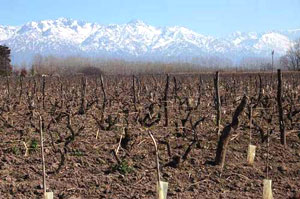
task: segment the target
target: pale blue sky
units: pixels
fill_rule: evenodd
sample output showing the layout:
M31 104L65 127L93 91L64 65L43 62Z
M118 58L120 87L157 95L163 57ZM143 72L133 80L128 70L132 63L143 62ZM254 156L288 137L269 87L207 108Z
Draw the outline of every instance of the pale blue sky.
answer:
M117 24L126 23L134 19L139 19L151 25L158 26L172 26L177 25L186 27L199 33L217 36L223 36L236 31L246 32L251 31L261 32L271 30L282 30L300 28L300 0L180 0L98 0L0 0L1 5L0 10L0 25L21 25L30 21L37 21L47 19L55 19L60 17L64 17L91 22L96 22L102 24L108 24L115 23Z

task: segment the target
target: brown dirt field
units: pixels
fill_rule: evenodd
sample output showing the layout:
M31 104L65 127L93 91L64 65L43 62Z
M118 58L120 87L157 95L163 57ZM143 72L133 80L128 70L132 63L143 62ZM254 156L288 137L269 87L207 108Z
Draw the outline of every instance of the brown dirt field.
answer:
M107 100L105 111L102 110L103 94L100 88L99 79L87 76L87 89L85 97L88 104L99 96L99 101L91 105L83 115L77 113L80 107L82 86L80 77L56 78L47 76L46 83L45 110L42 106L41 78L27 78L23 80L22 93L19 78L10 78L10 95L8 101L6 79L1 79L0 116L0 199L42 198L42 183L42 171L38 127L38 113L44 117L45 147L47 182L49 190L54 192L54 198L67 199L109 198L114 199L129 199L156 198L156 176L154 147L147 131L151 131L158 142L162 179L169 182L168 199L207 198L228 198L233 199L262 198L263 187L262 183L266 176L267 143L262 141L260 132L253 126L251 143L257 146L254 166L247 166L246 161L249 139L249 121L246 108L241 117L239 128L232 133L227 152L225 165L222 171L219 166L213 165L218 139L216 134L213 78L213 74L201 74L202 82L200 92L198 88L199 75L176 75L179 87L176 98L174 92L175 86L171 75L168 99L169 127L164 127L164 118L163 99L166 76L140 76L136 82L136 112L132 99L132 76L104 77ZM300 113L296 113L290 122L288 115L291 111L300 109L300 75L284 74L284 91L283 102L285 117L286 131L294 131L287 135L287 147L283 147L280 142L276 96L276 75L264 74L262 79L264 91L262 100L254 111L253 118L265 132L274 129L270 136L269 177L273 181L273 198L300 198ZM258 94L258 74L226 74L220 78L222 109L222 127L229 123L240 98L246 93L250 102L255 104ZM175 155L182 156L196 134L197 141L185 161L176 168L167 165ZM122 162L119 166L111 151L117 147L124 128L128 129L130 139L126 147L121 147L118 156ZM155 120L161 112L160 121L147 129L139 120L146 116L153 101L154 109L149 121ZM58 115L66 112L70 114L72 129L76 132L81 127L85 128L66 145L66 140L70 139L67 115L58 120ZM106 128L110 120L116 118L116 122L110 129L102 130L94 118L101 119L103 113L103 124ZM181 124L191 107L196 107L198 96L200 96L200 105L193 110L185 126ZM24 141L31 148L29 155L25 157ZM193 130L192 124L202 117L206 118ZM65 154L65 162L58 171L61 154ZM168 154L167 145L161 143L168 141L171 154ZM61 97L61 85L65 94ZM29 105L34 102L32 112ZM185 101L186 96L191 101ZM96 134L99 129L98 140ZM56 117L56 122L51 121Z

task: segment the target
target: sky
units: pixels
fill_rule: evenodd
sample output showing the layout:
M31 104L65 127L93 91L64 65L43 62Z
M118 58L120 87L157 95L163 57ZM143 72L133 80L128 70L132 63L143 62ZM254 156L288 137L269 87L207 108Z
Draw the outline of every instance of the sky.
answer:
M300 29L300 0L0 0L0 25L21 25L31 21L36 21L52 19L63 17L90 22L95 22L101 24L121 24L126 23L132 20L141 20L150 25L157 26L183 26L197 32L205 35L220 36L225 36L235 31L248 32L252 31L261 32L275 30Z

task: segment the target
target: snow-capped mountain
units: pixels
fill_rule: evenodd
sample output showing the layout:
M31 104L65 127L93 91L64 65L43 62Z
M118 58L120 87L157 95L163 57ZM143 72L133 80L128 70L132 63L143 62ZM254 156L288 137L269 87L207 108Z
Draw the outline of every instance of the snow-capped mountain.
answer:
M63 18L55 20L47 20L36 22L30 22L20 27L6 26L0 26L0 43L9 46L12 50L14 62L31 59L34 54L68 56L68 55L99 56L117 58L140 59L148 59L155 60L171 58L193 58L201 56L214 56L227 57L233 59L239 59L245 57L254 56L259 57L270 56L270 52L274 49L277 56L283 55L289 48L292 43L296 38L300 38L300 29L281 31L273 31L261 33L252 32L246 33L236 32L226 37L220 38L200 34L183 27L155 27L138 20L132 21L126 24L118 25L103 25Z

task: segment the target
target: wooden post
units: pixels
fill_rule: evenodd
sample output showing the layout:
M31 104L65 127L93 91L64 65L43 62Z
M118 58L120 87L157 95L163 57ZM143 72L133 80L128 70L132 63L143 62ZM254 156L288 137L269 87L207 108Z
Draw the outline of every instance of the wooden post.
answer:
M136 90L137 90L136 96L136 100L139 104L140 102L140 95L142 87L142 82L141 77L137 77L135 76L137 88Z
M45 195L46 192L46 179L45 164L44 152L43 139L43 131L42 118L40 115L39 120L40 136L41 151L42 163L43 179L43 189Z
M215 93L215 106L217 113L216 117L217 133L218 137L220 135L220 131L221 115L221 104L219 90L219 73L217 70L214 81Z
M167 127L168 125L168 109L167 105L168 107L168 101L167 103L168 99L169 81L169 75L167 74L166 84L165 89L164 102L163 100L164 105L165 121L165 125L163 126Z
M3 70L6 70L2 72L4 72L6 77L7 91L7 96L10 102L10 92L9 77L8 77L10 74L9 68L10 66L10 50L8 47L4 46L1 46L0 44L0 58L4 59L4 65L5 69ZM0 65L0 67L4 67L2 66Z
M104 83L103 77L101 74L100 79L100 84L103 95L103 103L102 107L103 111L102 109L103 113L106 105L107 98L106 100L106 93Z
M174 97L175 103L177 102L177 95L178 97L177 93L177 89L178 89L177 85L177 81L175 76L173 76L174 88L174 95L173 93Z
M269 179L269 149L270 137L270 133L268 130L267 135L267 154L266 171L266 179L263 180L263 199L273 199L272 188L272 180Z
M251 129L252 131L252 115L253 113L252 106L250 103L249 108L249 144L251 144L252 134Z
M135 77L133 74L132 79L132 88L133 96L133 100L135 111L137 111L136 104L136 98L135 83Z
M21 102L21 100L23 92L23 77L21 74L19 78L20 82L20 86L19 99L19 105Z
M251 133L252 125L252 106L250 103L249 108L249 142L248 149L247 158L247 162L249 165L253 165L255 156L256 146L251 144L252 136L252 131Z
M282 99L282 76L281 71L282 70L278 69L278 83L277 96L277 100L279 115L279 124L280 132L281 144L285 146L286 146L286 136L284 123L283 116Z
M158 149L157 144L153 136L149 130L148 133L152 140L155 148L156 162L157 178L157 194L158 199L166 199L167 197L167 195L168 183L160 180L161 177L160 172L159 160Z
M42 75L42 101L43 109L45 109L45 75Z
M197 109L200 105L201 100L201 96L202 92L201 94L203 81L200 74L199 79L198 92L197 103L195 109Z
M151 132L149 130L148 133L152 140L155 148L156 161L157 177L157 181L160 181L160 176L161 178L160 173L159 158L158 153L158 149L157 144Z
M53 192L47 192L46 181L46 177L45 160L44 153L43 136L43 120L41 116L39 116L39 120L40 136L41 151L42 163L43 179L43 191L44 199L53 199Z
M81 105L79 110L79 114L85 114L86 110L86 89L87 81L86 77L82 77L82 84L81 99Z

